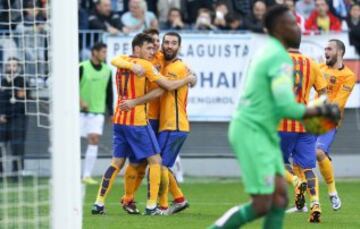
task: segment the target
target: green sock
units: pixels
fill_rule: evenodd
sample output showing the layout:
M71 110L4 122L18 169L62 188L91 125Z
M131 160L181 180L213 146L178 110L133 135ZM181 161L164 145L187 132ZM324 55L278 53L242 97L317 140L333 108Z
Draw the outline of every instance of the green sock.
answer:
M283 221L285 213L285 208L281 208L274 206L272 206L270 210L267 214L264 221L263 228L266 229L281 229L283 226Z
M236 206L227 211L223 216L216 221L214 225L210 226L209 229L229 229L238 228L243 225L257 218L256 214L251 203L248 203L241 206Z

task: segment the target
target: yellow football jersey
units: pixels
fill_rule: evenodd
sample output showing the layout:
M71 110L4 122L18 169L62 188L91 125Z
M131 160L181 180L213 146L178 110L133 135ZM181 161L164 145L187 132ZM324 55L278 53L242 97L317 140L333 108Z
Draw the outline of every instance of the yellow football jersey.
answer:
M327 87L327 83L319 68L318 64L316 63L308 57L298 52L290 52L290 56L294 64L294 94L295 92L297 102L305 104L309 103L310 92L313 87L318 91L323 89ZM289 119L285 119L281 121L279 127L279 131L304 133L306 131L301 122Z
M161 96L160 101L160 124L159 131L169 130L174 131L182 131L186 132L190 131L189 121L187 115L187 108L188 86L186 85L173 91L167 91ZM176 59L164 67L162 74L169 79L174 80L182 79L189 75L189 70L184 63L180 59Z
M146 104L136 106L132 110L128 111L120 111L118 107L121 101L125 99L133 99L145 95L148 89L148 83L153 82L161 78L160 72L149 61L130 56L118 56L112 60L112 65L117 66L117 62L123 60L141 65L144 68L145 72L144 76L138 76L133 72L127 69L121 68L117 68L116 79L116 86L118 98L117 101L117 105L113 119L114 124L127 125L140 126L147 125L147 111Z
M328 97L329 101L338 104L343 113L347 100L351 93L356 82L356 78L354 73L346 66L340 69L335 69L326 65L327 64L321 64L320 67L321 70L328 83L327 92Z
M154 119L158 120L159 118L160 112L159 114L160 104L160 98L156 98L148 103L148 118L150 119ZM161 72L164 67L165 63L164 56L162 52L160 51L158 51L155 55L152 61L151 61L154 66L157 70ZM155 89L159 87L156 83L152 82L150 82L148 86L149 91Z

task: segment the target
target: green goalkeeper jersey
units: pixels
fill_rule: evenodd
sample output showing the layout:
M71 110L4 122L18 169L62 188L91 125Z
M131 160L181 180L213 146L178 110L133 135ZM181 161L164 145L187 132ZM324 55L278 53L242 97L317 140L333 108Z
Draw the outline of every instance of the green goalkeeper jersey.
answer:
M293 90L293 64L286 50L280 42L276 39L271 37L261 51L255 55L249 67L246 84L237 109L232 120L242 122L268 136L268 140L278 142L279 140L277 130L279 123L282 118L299 119L304 115L305 109L304 105L296 103L295 96Z

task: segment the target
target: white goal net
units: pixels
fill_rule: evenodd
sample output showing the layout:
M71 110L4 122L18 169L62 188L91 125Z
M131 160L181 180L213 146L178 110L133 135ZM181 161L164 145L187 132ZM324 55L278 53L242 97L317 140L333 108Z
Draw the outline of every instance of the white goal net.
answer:
M81 228L80 185L80 150L78 132L77 128L78 124L77 116L78 106L76 102L78 91L77 81L70 79L77 79L78 70L77 37L77 0L5 0L0 2L0 159L0 228Z

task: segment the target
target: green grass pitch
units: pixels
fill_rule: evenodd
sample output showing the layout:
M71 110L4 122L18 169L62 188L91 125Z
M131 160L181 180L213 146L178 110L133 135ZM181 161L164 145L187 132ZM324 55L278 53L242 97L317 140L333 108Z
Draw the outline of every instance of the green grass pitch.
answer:
M190 208L178 214L169 216L156 216L128 215L122 209L119 203L119 199L123 192L123 184L119 182L115 183L111 192L108 197L106 207L106 215L91 215L90 210L97 191L97 186L87 186L84 207L83 228L88 229L114 228L139 229L147 228L158 229L168 228L175 229L203 229L207 227L219 217L227 210L233 206L244 202L248 200L248 195L244 192L240 180L232 179L193 179L189 178L181 187L190 203ZM339 180L337 183L337 189L341 196L343 204L342 208L336 212L332 210L328 198L325 185L321 183L320 190L320 195L322 210L322 223L315 225L308 223L308 213L298 213L286 214L284 228L299 228L303 229L312 228L355 228L360 228L360 180ZM136 196L139 209L143 212L146 195L145 185L142 185ZM258 220L249 224L244 228L262 228L262 220ZM290 203L293 203L292 188L289 188Z

